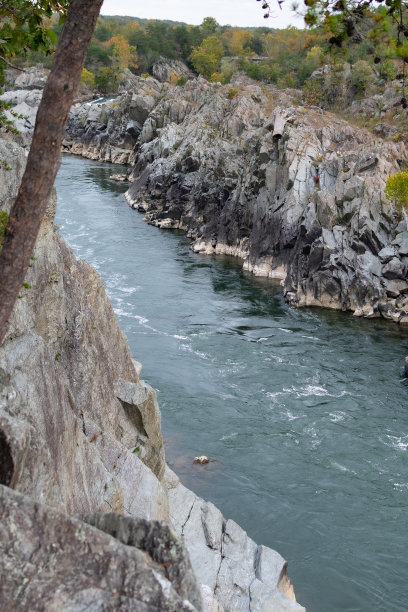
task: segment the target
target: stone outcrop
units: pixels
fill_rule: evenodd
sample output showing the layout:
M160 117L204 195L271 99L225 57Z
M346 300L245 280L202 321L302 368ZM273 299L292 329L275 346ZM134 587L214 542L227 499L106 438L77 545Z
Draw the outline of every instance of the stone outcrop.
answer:
M154 78L161 82L166 82L174 76L180 77L184 77L188 79L194 78L194 74L192 72L182 61L168 58L161 56L153 65L151 71Z
M236 524L223 518L219 510L190 493L166 467L160 425L160 414L154 390L140 379L141 365L134 362L97 273L85 261L77 260L53 224L56 196L50 201L33 254L30 267L13 312L8 332L0 350L0 450L1 574L7 578L2 582L0 609L7 609L18 602L20 610L114 610L202 610L200 586L206 610L267 610L279 599L280 610L303 610L288 595L283 559L278 579L275 571L259 574L258 548ZM13 143L0 143L0 152L15 167L17 174L0 166L0 182L5 209L10 209L25 162L25 151ZM195 513L185 521L182 499L194 499ZM173 529L167 524L154 521L172 521ZM208 572L207 561L211 562L212 573ZM194 575L184 545L190 555ZM267 548L269 556L278 555Z
M0 526L0 570L2 577L2 587L0 591L0 609L79 612L85 610L114 610L150 612L162 611L169 612L201 610L201 595L185 549L180 538L165 523L124 518L118 514L85 516L85 522L58 512L10 489L0 485L0 511L2 518Z
M292 584L287 574L287 562L275 550L262 546L257 546L241 527L231 520L225 520L220 511L212 503L204 501L181 484L177 476L167 467L166 472L166 483L169 490L170 518L174 528L183 538L189 552L193 569L201 584L205 585L202 590L204 602L212 606L211 610L251 610L255 612L262 612L283 610L300 612L304 609L296 601Z
M238 76L230 86L212 85L200 77L180 87L141 78L137 88L120 96L112 107L96 110L78 106L71 112L65 149L91 158L130 164L132 182L127 195L130 205L144 212L148 222L159 227L184 229L192 240L192 247L196 252L233 255L242 258L244 268L255 274L280 279L287 300L295 306L320 306L351 311L359 316L388 318L400 323L408 323L408 292L406 281L408 261L406 225L383 193L387 176L404 168L408 161L404 143L388 142L319 109L300 105L295 92L282 92Z
M17 89L5 92L1 96L2 100L13 105L13 115L9 110L5 110L5 114L8 119L13 121L16 128L21 134L26 134L31 135L34 129L37 112L42 96L42 90L38 89Z
M40 90L44 87L50 71L50 70L39 64L38 65L26 68L22 70L12 69L7 69L5 72L6 81L4 89L12 88L15 89L32 90L30 89Z

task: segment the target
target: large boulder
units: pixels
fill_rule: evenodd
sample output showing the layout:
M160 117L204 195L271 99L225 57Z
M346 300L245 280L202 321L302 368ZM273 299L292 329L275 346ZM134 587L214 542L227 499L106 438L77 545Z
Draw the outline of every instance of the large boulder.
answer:
M200 591L182 541L165 523L124 518L118 515L103 515L86 517L86 523L58 512L10 489L0 485L0 572L2 576L2 587L0 591L0 608L4 610L14 608L19 610L80 612L84 610L112 610L154 612L200 611L202 607Z
M173 75L179 77L185 76L188 79L195 77L192 72L182 61L168 58L161 56L153 65L151 71L152 75L160 82L165 82L169 80Z

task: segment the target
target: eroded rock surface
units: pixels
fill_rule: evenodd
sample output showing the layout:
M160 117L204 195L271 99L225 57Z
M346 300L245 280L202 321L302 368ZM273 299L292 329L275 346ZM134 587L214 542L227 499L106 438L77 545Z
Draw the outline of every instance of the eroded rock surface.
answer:
M317 108L301 106L295 92L282 92L238 76L229 86L212 85L200 77L182 87L161 84L153 79L141 79L131 92L123 93L113 107L92 111L82 106L74 107L69 123L65 149L91 158L130 164L133 168L128 196L130 205L146 213L147 222L162 228L180 228L187 232L196 252L227 254L241 257L244 268L258 275L281 279L287 301L296 306L321 306L352 311L359 316L380 316L402 323L408 323L408 295L401 284L399 290L389 289L389 281L406 281L408 261L405 235L407 227L383 192L387 177L406 167L407 153L402 143L388 142ZM392 256L387 262L384 258L384 249L392 249Z
M165 523L124 518L118 515L99 515L84 522L56 511L8 488L0 485L0 571L2 578L0 593L0 606L2 610L73 612L115 610L149 612L165 611L170 612L202 610L200 592L185 549L181 541ZM146 536L124 540L123 535L125 531ZM171 572L166 561L171 553ZM171 544L170 554L165 548ZM85 523L95 524L96 528Z
M169 490L170 520L175 529L183 538L190 555L192 566L201 585L204 604L210 609L259 612L286 610L296 612L301 612L306 610L296 602L292 584L287 574L287 562L276 551L264 546L258 546L237 523L231 520L226 520L218 509L211 503L200 498L181 484L177 476L167 467L165 480Z
M182 61L173 59L166 58L161 56L154 64L151 71L154 78L161 82L165 82L174 77L183 77L190 79L194 77L194 75L188 67Z

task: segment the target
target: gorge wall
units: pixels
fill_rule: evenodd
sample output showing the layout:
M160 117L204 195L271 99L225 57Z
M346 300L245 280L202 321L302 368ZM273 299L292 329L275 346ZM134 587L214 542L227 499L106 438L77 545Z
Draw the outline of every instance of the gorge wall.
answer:
M317 108L302 106L301 92L290 90L280 91L238 75L230 85L211 84L201 78L190 81L183 87L158 82L152 78L139 78L129 90L102 104L79 104L73 107L68 123L65 150L91 158L130 165L128 200L131 206L144 211L147 222L162 228L178 228L187 232L196 252L233 255L242 258L244 268L257 275L280 279L287 301L294 306L319 306L352 311L356 316L381 317L408 324L408 233L405 219L383 195L387 176L407 167L407 154L404 144L382 139Z
M97 273L83 259L78 261L53 224L56 200L55 194L50 202L23 287L17 300L6 338L0 348L0 527L1 609L42 610L173 610L304 610L296 603L285 560L275 551L255 544L234 521L225 519L219 510L184 487L165 463L159 411L154 390L140 379L141 364L134 362ZM0 158L4 163L0 166L1 209L9 211L25 166L26 151L13 142L0 141Z

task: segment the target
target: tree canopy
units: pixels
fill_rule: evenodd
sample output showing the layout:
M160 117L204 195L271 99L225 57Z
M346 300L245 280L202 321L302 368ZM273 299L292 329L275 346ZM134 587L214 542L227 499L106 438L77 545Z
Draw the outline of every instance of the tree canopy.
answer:
M46 21L56 14L60 16L65 16L70 0L0 0L0 85L4 80L4 69L14 57L30 50L41 50L48 54L54 49L57 42L57 36Z

